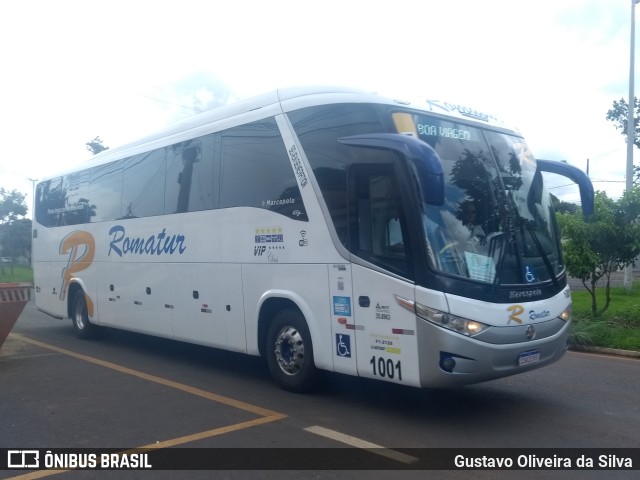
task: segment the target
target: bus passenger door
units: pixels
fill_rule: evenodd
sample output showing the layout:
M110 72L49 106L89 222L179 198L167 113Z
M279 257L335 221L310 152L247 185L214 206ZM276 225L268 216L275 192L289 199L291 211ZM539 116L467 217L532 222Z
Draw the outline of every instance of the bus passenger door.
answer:
M419 377L415 313L401 306L401 299L411 302L415 301L415 286L413 282L413 262L406 215L394 165L355 165L350 172L350 225L350 251L362 260L352 264L353 311L355 323L355 337L357 348L357 366L359 375L397 383L419 386Z
M355 329L354 315L352 301L352 287L351 272L352 268L349 263L333 264L328 265L329 282L331 303L331 331L333 346L333 364L335 372L357 375Z

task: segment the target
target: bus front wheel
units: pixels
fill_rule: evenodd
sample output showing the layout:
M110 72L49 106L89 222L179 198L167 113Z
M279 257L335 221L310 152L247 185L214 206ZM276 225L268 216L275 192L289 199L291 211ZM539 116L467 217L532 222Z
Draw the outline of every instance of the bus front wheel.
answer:
M77 336L82 339L86 339L93 338L96 333L97 327L90 323L88 313L87 305L84 292L82 290L78 290L74 296L72 314L72 323Z
M317 374L317 370L314 363L312 342L308 327L302 314L296 309L289 308L278 312L271 323L267 335L266 359L270 372L278 384L286 390L302 393L311 390L314 386Z

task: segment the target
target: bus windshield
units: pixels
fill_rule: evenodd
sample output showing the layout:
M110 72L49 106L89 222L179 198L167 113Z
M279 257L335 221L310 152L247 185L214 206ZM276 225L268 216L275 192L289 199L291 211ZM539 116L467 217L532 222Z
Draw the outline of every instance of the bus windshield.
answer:
M431 268L441 273L491 284L531 284L555 280L563 270L559 239L549 195L544 192L542 175L536 169L536 162L523 139L517 136L485 130L421 115L412 115L412 122L418 137L432 146L442 161L445 185L445 200L442 206L423 205L422 216Z

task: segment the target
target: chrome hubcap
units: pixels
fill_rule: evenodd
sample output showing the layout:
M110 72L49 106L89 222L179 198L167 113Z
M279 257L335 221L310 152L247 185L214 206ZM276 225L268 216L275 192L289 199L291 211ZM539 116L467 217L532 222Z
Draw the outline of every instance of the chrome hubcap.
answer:
M286 375L294 375L299 372L303 365L304 361L304 347L303 340L298 330L293 327L289 326L281 329L276 339L275 346L275 355L280 368Z

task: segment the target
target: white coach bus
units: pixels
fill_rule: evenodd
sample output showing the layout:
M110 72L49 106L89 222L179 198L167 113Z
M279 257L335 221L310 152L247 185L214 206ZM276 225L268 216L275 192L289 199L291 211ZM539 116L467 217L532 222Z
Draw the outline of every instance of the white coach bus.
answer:
M571 314L571 302L558 229L541 171L553 171L579 183L585 215L593 209L593 190L587 175L567 164L537 160L532 156L520 134L480 111L442 102L403 103L359 91L331 89L291 89L278 91L207 112L134 143L103 152L77 168L38 183L33 236L36 301L39 309L57 318L70 318L79 337L89 337L102 325L265 357L274 379L285 389L302 391L310 388L319 369L421 387L469 384L523 372L557 361L565 353Z

